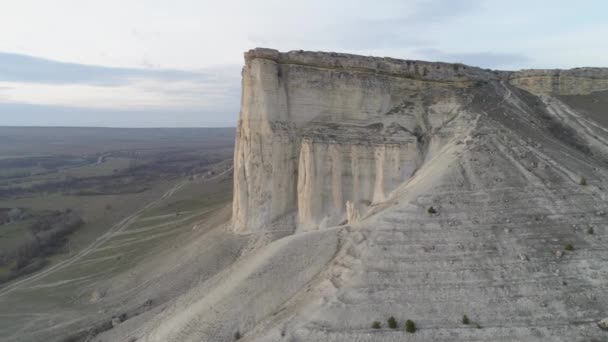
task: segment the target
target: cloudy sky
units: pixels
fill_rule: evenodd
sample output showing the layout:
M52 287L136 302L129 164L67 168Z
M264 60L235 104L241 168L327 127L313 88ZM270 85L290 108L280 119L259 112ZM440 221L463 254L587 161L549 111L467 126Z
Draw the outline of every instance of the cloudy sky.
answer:
M0 125L157 127L234 126L238 115L240 91L240 72L243 51L257 46L288 50L322 50L410 59L439 60L502 69L541 68L566 68L584 66L608 66L608 19L608 1L474 0L332 0L289 1L285 0L161 0L0 0Z

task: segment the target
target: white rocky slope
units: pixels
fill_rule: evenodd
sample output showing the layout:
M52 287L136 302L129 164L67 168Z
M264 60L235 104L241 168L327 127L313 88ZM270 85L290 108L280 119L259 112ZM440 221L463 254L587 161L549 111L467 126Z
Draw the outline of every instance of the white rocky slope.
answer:
M147 321L99 335L97 339L169 342L188 341L407 341L607 341L608 333L597 326L598 321L608 316L607 192L608 168L608 69L593 70L497 72L459 65L309 52L280 53L266 48L248 51L243 76L243 101L236 148L232 231L251 240L236 262L211 278L204 280ZM402 330L406 318L415 322L419 330L413 335ZM385 326L390 315L396 317L400 327L396 331ZM371 323L382 320L384 328L372 330ZM473 323L462 324L463 314Z

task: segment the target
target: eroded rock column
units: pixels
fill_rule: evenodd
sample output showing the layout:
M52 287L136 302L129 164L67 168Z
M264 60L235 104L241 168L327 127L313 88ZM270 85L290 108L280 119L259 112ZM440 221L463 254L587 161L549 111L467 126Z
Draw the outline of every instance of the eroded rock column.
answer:
M240 118L235 149L234 169L233 230L240 233L258 231L269 223L295 208L295 150L293 142L293 129L288 116L284 86L279 76L279 66L274 60L258 58L247 62L243 70L243 89Z

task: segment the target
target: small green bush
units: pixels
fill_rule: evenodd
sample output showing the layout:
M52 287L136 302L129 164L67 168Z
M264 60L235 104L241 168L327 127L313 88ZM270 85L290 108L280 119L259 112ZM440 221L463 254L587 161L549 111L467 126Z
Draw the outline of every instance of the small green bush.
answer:
M567 251L573 251L574 249L573 245L571 244L566 244L564 248Z
M415 333L417 329L416 330L416 326L414 322L410 320L407 320L405 323L405 331L409 333Z
M381 327L381 322L379 321L374 321L372 324L372 328L375 329L380 329Z
M428 208L427 212L430 214L436 214L437 212L435 208L431 206L431 207Z
M240 331L237 330L234 334L234 340L239 340L241 339L241 335Z
M584 186L587 185L587 181L585 177L581 177L579 184Z
M388 327L392 329L396 329L398 328L398 324L396 320L392 315L387 321L388 325Z
M468 317L466 316L468 315L463 315L462 319L462 323L466 325L470 324L470 321Z
M477 329L481 329L483 327L479 326L481 325L477 323L475 324Z
M592 235L594 234L594 230L593 227L589 227L587 231L588 234Z

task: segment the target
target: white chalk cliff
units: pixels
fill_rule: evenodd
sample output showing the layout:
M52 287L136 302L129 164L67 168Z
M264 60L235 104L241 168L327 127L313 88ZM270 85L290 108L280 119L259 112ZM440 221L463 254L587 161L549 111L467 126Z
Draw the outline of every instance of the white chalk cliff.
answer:
M245 54L242 101L234 160L234 195L232 220L222 230L224 245L205 250L209 260L237 259L175 298L119 336L109 332L99 338L118 336L151 342L244 341L268 342L345 341L607 341L608 333L596 324L608 316L608 215L608 68L560 70L493 71L457 64L411 61L332 53L254 49ZM413 320L419 329L414 335L402 331L405 319ZM386 321L391 315L398 319L398 330L387 328ZM383 322L380 329L371 328L375 320ZM472 324L463 324L463 314L469 317Z
M235 171L233 213L234 231L245 233L268 229L274 222L294 219L297 227L306 230L335 225L348 220L347 210L361 216L371 205L382 201L417 170L424 160L448 141L461 126L463 108L469 100L461 95L465 88L475 83L498 78L494 74L475 68L458 65L297 51L284 53L268 49L254 49L245 54L246 65L243 70L243 92L235 155Z

